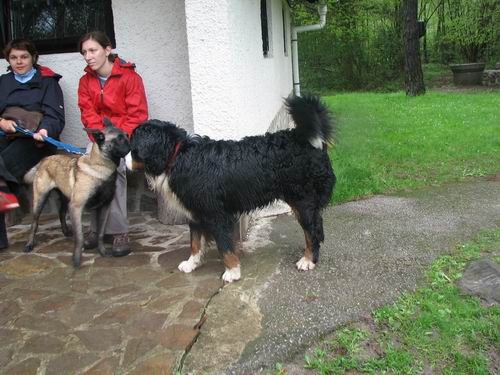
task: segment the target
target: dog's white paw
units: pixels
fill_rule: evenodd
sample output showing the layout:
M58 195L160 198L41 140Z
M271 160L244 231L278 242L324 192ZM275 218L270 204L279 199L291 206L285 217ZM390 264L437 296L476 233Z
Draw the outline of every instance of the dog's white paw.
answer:
M297 269L300 271L304 271L311 270L315 268L315 264L310 260L309 260L304 257L302 257L296 264Z
M201 258L198 254L194 256L190 256L188 260L181 262L178 267L179 270L186 273L189 273L195 270L201 263Z
M226 270L222 276L223 281L229 283L239 280L241 277L241 272L239 264L238 266L230 269L226 269Z

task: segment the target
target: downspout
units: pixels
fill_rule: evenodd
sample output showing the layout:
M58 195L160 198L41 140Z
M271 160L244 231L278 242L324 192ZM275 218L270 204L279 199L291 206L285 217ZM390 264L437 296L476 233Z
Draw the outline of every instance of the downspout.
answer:
M302 32L322 29L326 23L327 5L325 3L318 5L318 11L320 16L320 20L318 24L299 26L292 27L292 59L293 81L294 93L297 97L301 95L300 91L300 87L298 59L298 33Z

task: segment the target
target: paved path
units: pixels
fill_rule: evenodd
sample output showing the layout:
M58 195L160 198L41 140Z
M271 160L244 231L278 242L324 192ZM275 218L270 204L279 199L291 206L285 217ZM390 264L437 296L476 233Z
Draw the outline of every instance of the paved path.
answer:
M258 219L244 247L245 255L242 260L242 280L224 287L219 278L223 269L215 250L209 251L207 263L194 273L186 275L177 271L176 265L189 255L187 226L163 226L149 215L131 216L131 231L134 253L124 258L103 258L94 253L85 253L83 267L75 271L70 264L72 241L61 237L55 217L46 216L39 232L37 250L31 254L22 253L28 227L24 224L9 228L12 246L0 256L0 374L171 374L181 366L185 374L218 374L227 373L250 374L269 371L276 363L291 360L319 337L383 304L394 300L401 291L414 288L428 263L440 253L469 238L481 229L500 225L500 180L455 184L402 195L382 196L328 208L325 213L326 238L318 267L313 272L301 273L294 270L294 262L299 258L303 241L302 231L290 215Z
M177 368L185 352L200 332L197 327L206 304L222 285L219 276L223 266L215 259L208 262L207 267L193 277L179 273L176 268L178 263L189 256L188 240L189 235L187 226L163 226L149 215L131 216L131 237L134 253L124 258L103 258L94 253L85 252L82 269L76 270L71 266L72 240L62 237L57 220L52 216L45 216L39 230L36 252L26 255L22 251L29 225L23 224L9 228L10 248L0 256L0 373L15 374L148 374L153 373L170 374Z
M206 311L208 318L201 334L184 361L184 373L201 374L255 374L266 368L269 374L277 362L288 362L296 356L302 357L304 350L318 339L343 324L367 314L375 308L392 301L404 290L413 289L421 278L423 271L433 258L470 238L480 230L500 225L500 180L495 181L480 181L450 185L401 195L380 196L327 208L324 217L326 237L317 268L313 272L300 273L294 270L294 262L299 258L303 241L302 231L291 216L285 215L269 221L268 225L261 224L260 233L270 232L270 242L261 244L256 251L245 256L242 262L243 281L225 287L222 292L213 298Z

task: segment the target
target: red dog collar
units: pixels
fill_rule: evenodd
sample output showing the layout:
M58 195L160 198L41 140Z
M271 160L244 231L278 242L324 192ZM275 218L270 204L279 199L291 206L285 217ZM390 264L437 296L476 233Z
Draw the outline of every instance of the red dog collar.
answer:
M178 142L175 146L174 152L171 154L167 162L166 170L167 174L170 170L177 155L178 155L182 142Z

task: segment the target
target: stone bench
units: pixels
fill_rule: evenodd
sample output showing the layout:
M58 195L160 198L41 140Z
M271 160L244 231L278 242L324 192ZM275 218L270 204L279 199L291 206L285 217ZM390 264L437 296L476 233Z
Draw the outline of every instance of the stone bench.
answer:
M484 70L482 78L482 84L483 86L492 87L500 87L500 66L498 69L490 70ZM497 65L499 65L498 62Z

